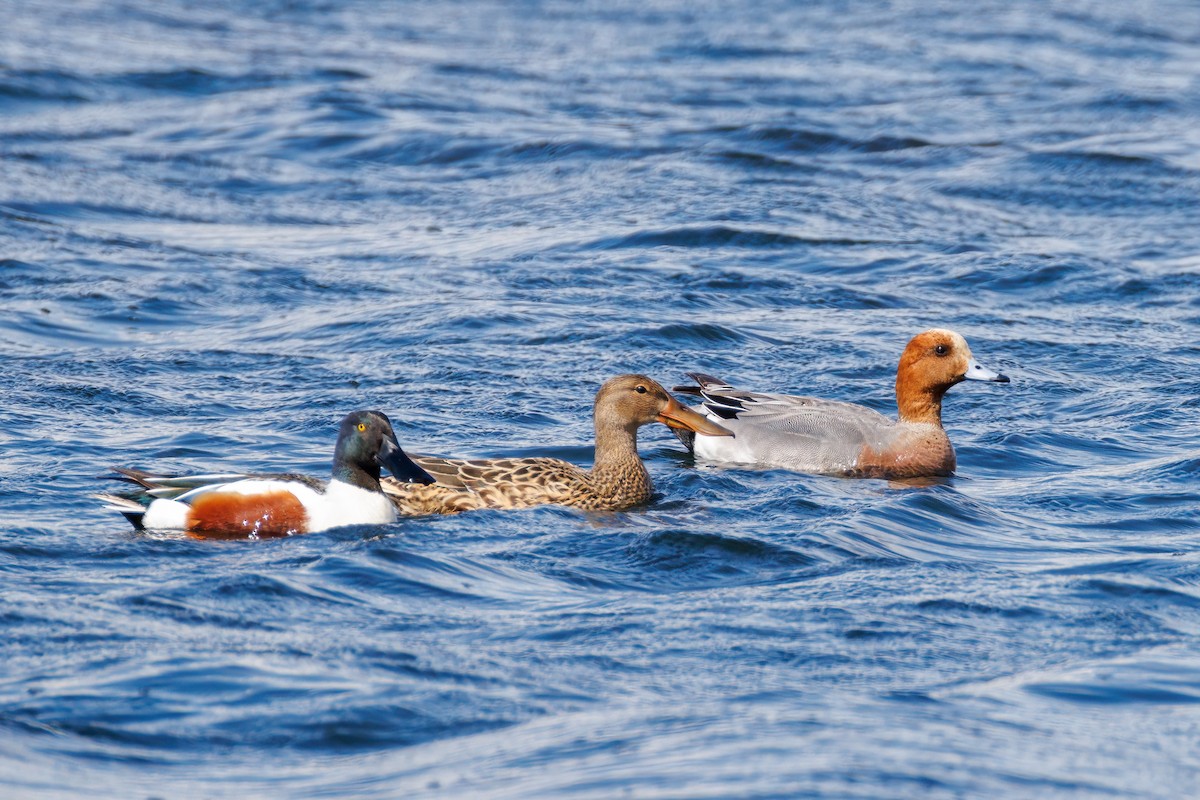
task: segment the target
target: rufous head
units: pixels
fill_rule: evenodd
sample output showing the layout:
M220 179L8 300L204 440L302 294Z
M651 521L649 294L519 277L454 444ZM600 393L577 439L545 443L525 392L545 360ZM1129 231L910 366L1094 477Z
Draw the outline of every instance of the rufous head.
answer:
M901 421L940 423L941 398L947 389L964 380L977 380L1008 383L1010 378L982 366L975 360L965 339L956 332L944 329L932 329L913 336L902 354L897 371L896 386L897 402Z

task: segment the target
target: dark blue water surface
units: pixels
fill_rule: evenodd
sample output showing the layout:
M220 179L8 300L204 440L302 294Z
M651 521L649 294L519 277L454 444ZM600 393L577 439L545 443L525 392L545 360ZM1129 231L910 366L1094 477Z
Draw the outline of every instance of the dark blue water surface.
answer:
M673 2L0 2L0 589L0 779L5 797L587 798L822 797L1187 797L1200 788L1200 5L1165 1ZM949 394L944 418L959 455L958 477L927 488L695 465L662 425L642 432L642 450L660 495L645 509L600 515L555 508L419 519L264 542L199 542L140 535L88 496L112 463L164 469L327 469L338 419L353 408L383 408L411 450L458 455L550 455L589 462L592 394L608 376L641 370L670 385L697 368L743 385L854 400L890 412L895 361L911 334L936 325L963 332L981 363L1012 375L1011 385L960 385Z

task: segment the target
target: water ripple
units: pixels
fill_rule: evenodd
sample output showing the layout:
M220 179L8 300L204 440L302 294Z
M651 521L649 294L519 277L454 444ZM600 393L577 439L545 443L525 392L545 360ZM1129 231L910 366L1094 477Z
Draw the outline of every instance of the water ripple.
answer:
M648 796L1193 797L1199 731L1193 663L1200 631L1197 475L1200 139L1195 127L1200 13L1189 4L874 4L425 4L49 3L0 9L0 180L1 525L0 779L20 796L579 797ZM648 506L604 515L553 507L400 521L269 541L212 541L138 533L91 498L110 464L172 470L329 471L334 424L350 408L383 408L411 451L467 456L549 456L591 464L593 393L612 374L644 371L669 385L698 368L746 385L863 403L891 415L896 361L911 334L935 326L962 331L980 361L1013 376L1010 386L958 385L946 397L944 419L960 463L955 478L915 486L696 464L661 424L638 433L657 495Z

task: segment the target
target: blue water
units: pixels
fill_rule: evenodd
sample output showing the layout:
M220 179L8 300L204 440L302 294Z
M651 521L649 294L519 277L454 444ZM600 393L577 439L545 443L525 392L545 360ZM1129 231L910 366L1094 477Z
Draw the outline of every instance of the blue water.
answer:
M0 783L5 797L586 798L1187 797L1200 789L1200 7L1188 2L622 2L0 2L0 591ZM963 332L979 360L1014 382L956 386L944 414L960 459L957 478L926 488L694 465L663 426L643 431L642 450L660 496L647 508L599 516L556 508L432 518L263 542L193 542L141 536L89 497L109 464L171 469L327 470L337 419L353 408L385 409L405 446L423 453L590 457L590 399L604 378L638 370L671 385L698 368L750 388L811 393L891 410L894 363L911 334L936 325Z

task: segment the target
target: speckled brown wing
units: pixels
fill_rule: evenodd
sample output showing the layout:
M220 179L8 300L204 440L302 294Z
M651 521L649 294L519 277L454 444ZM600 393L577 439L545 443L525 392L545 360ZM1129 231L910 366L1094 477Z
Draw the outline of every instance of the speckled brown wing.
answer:
M553 458L492 459L470 460L416 455L412 459L437 480L435 484L425 486L398 482L388 477L382 481L384 492L390 496L403 514L449 513L480 508L523 508L546 504L558 504L590 508L595 499L590 475L575 465Z

